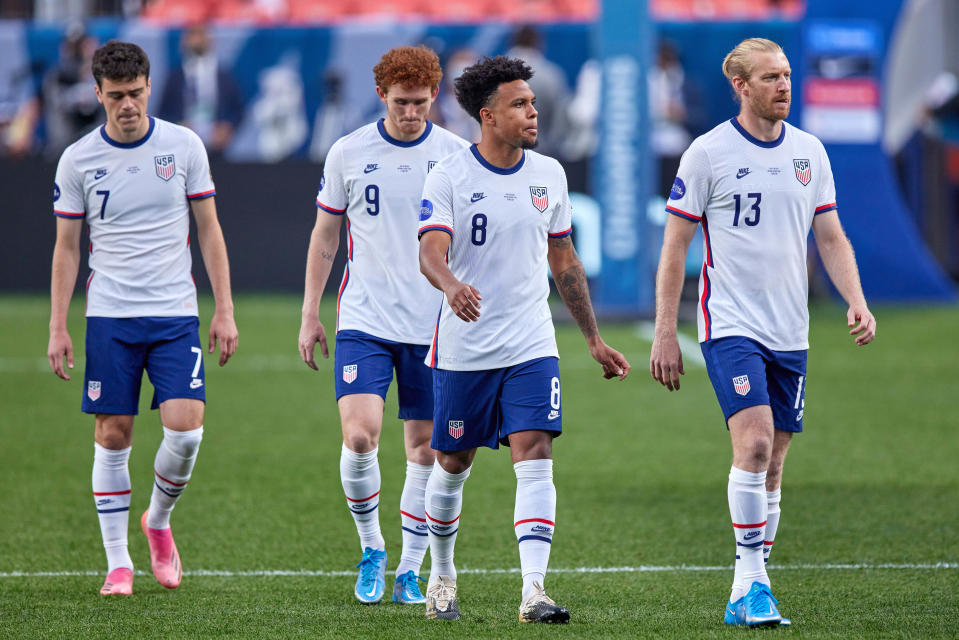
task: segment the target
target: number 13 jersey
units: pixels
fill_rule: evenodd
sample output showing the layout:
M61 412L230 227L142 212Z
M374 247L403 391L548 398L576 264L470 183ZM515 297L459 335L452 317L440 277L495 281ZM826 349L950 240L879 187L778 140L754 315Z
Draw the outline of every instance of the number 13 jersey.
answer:
M807 240L814 216L836 210L835 188L831 167L823 145L817 138L784 122L779 139L767 142L754 138L733 118L693 141L684 154L666 206L668 213L702 224L704 239L704 263L700 274L698 308L699 342L727 336L746 336L778 352L808 349L808 305Z

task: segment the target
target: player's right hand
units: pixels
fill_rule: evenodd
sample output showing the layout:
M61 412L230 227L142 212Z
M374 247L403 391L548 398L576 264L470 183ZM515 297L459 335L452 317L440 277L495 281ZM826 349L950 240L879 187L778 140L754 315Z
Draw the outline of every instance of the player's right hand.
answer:
M467 322L479 320L480 314L480 310L482 297L479 291L470 285L458 282L454 285L449 287L445 292L446 298L449 305L455 314L461 319Z
M48 345L48 358L51 368L56 375L62 379L67 380L71 380L70 376L65 369L63 360L66 359L66 367L73 370L74 365L73 348L72 341L67 331L63 330L59 331L51 332Z
M650 372L652 377L663 385L667 387L669 391L679 390L680 386L679 376L685 373L683 365L682 356L677 337L673 334L666 336L655 336L652 346L650 360Z
M298 342L299 351L302 359L311 369L318 370L315 360L314 352L316 343L320 344L322 354L324 358L329 359L329 354L328 345L324 327L317 317L310 317L302 319Z

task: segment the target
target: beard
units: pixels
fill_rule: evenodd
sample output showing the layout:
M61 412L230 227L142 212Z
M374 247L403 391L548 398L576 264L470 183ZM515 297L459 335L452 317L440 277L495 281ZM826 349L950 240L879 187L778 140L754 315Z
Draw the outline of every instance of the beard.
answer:
M532 141L525 139L526 138L521 139L519 147L525 150L529 150L533 149L537 146L538 142L538 137Z
M778 109L778 103L773 103L772 105L754 104L752 106L753 112L760 118L772 121L785 120L789 115L791 104L791 100L786 105L785 113L781 114Z

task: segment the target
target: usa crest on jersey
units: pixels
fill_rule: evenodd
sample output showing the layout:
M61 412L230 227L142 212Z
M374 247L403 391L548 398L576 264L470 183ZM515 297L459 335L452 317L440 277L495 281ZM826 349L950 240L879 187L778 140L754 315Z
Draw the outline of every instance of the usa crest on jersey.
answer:
M533 206L542 213L545 211L548 205L548 196L546 187L530 187L531 198Z
M90 380L92 381L88 381L88 385L87 394L90 400L94 401L98 400L101 396L101 390L102 386L100 381L94 381Z
M742 396L747 395L750 390L750 385L748 375L743 375L732 378L732 380L736 393Z
M448 431L451 437L455 439L461 438L464 434L465 430L464 421L460 420L450 420L448 423Z
M803 186L807 186L811 179L811 167L809 159L795 159L793 160L796 177Z
M356 380L358 372L358 365L354 364L350 365L344 365L343 370L342 377L344 381L348 384L350 384Z
M155 156L156 175L165 181L169 181L175 174L175 160L173 154Z

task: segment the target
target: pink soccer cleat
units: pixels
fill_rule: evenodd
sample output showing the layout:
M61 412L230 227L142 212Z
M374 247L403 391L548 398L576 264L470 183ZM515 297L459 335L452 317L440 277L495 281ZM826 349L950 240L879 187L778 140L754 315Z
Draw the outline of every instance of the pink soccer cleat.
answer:
M100 595L132 595L133 573L131 569L125 568L117 568L110 572L107 576L103 586L100 590Z
M154 575L160 584L167 588L174 589L180 584L182 576L182 569L178 552L172 536L171 529L153 529L147 526L148 509L141 517L141 527L148 540L151 559L151 564Z

